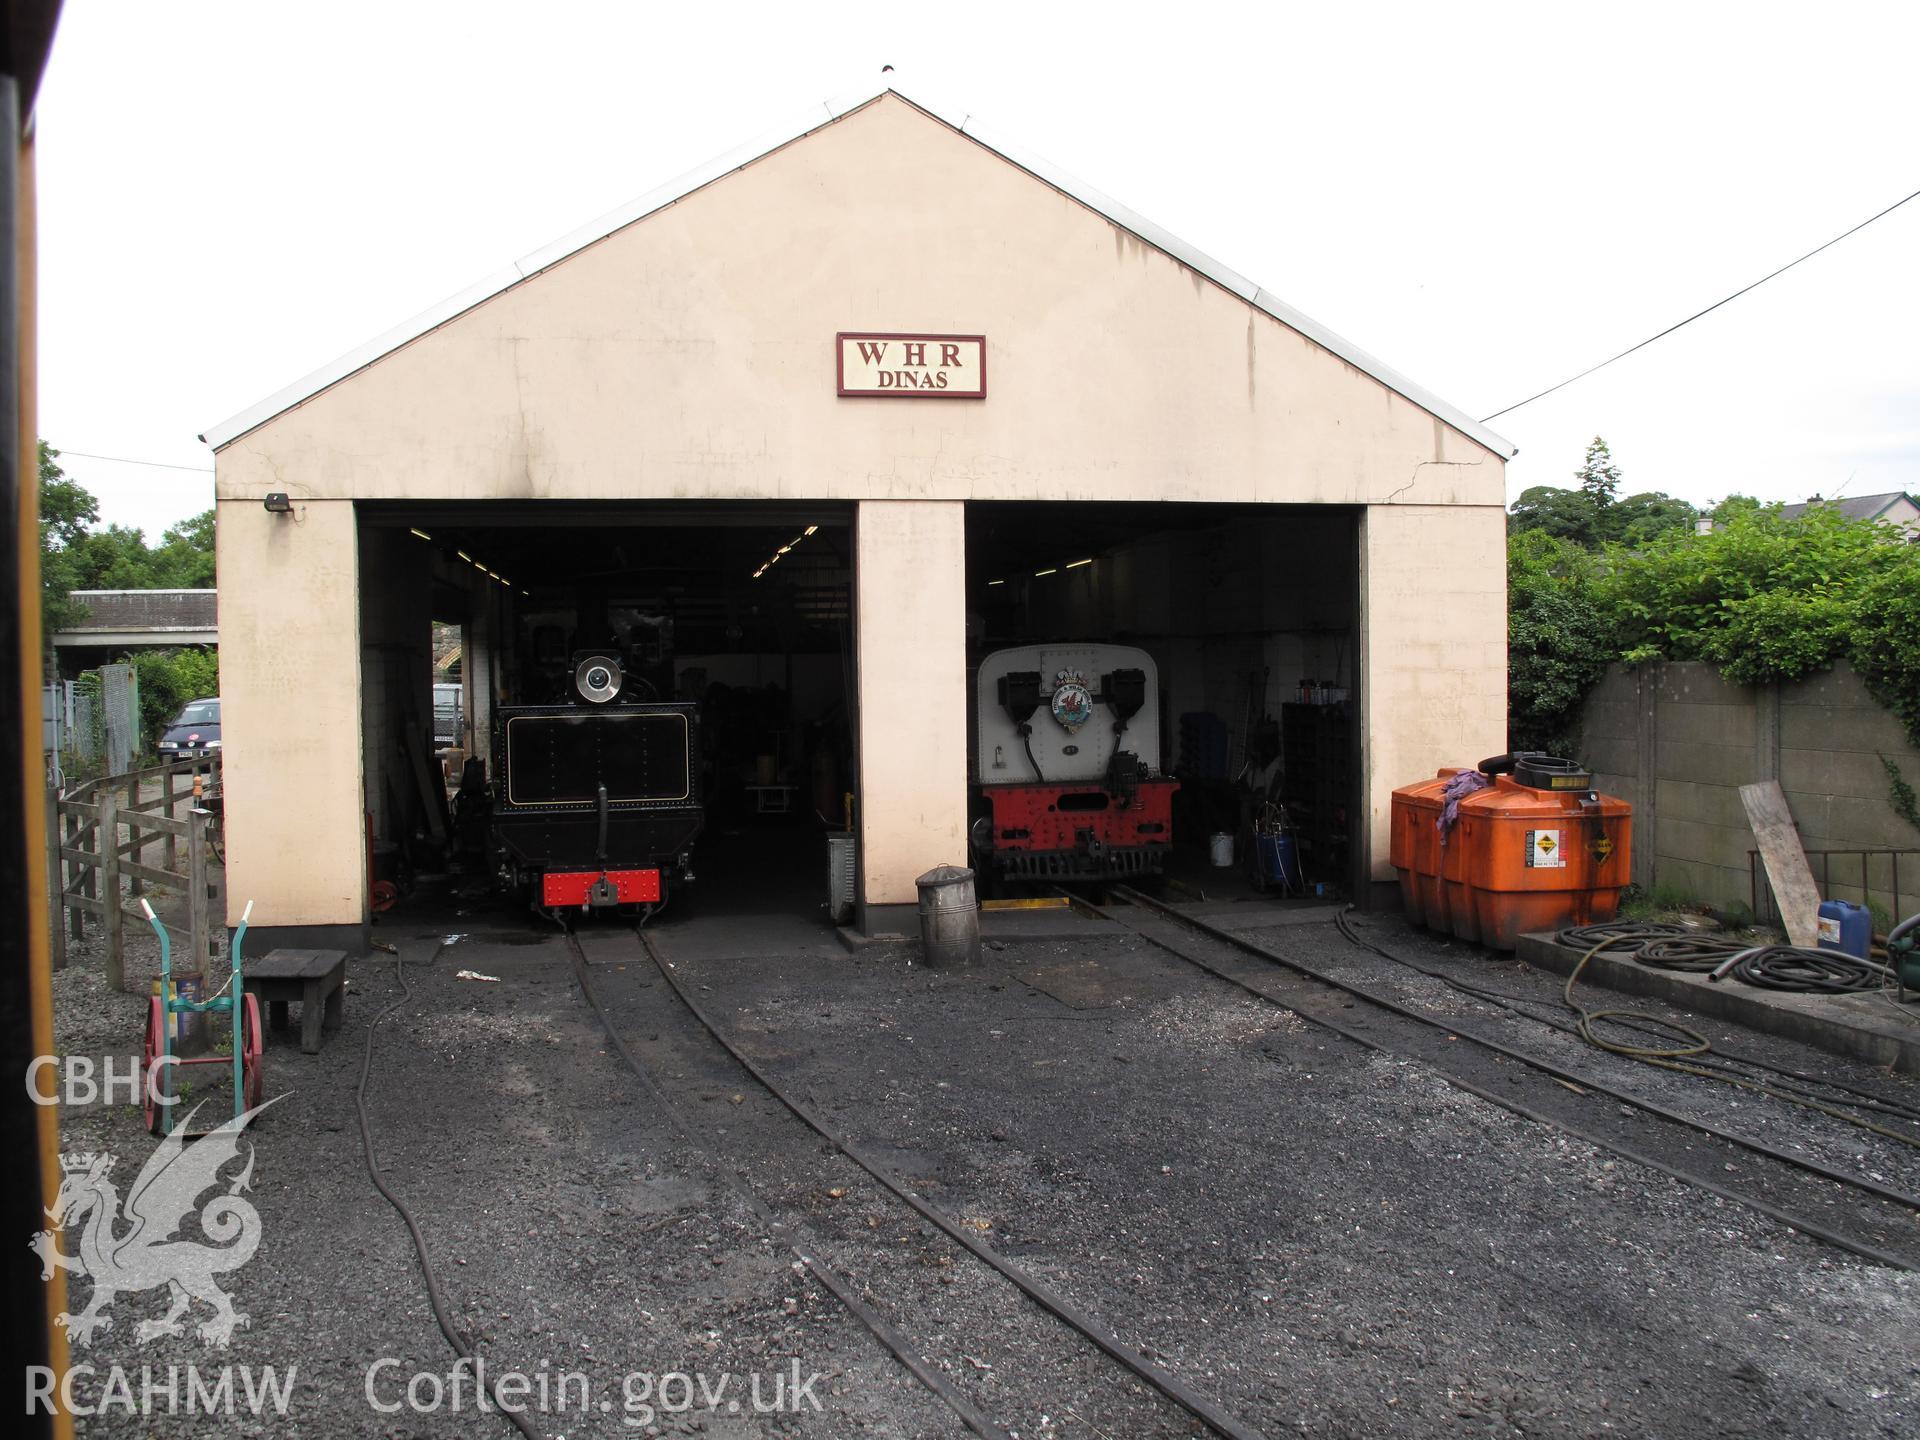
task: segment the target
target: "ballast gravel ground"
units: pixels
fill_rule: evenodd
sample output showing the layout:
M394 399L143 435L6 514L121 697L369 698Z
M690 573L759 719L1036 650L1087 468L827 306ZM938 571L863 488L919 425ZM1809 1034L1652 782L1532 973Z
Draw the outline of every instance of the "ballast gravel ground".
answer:
M659 927L659 949L735 1043L939 1206L1246 1423L1268 1434L1903 1436L1920 1424L1920 1277L1876 1269L1464 1094L1418 1063L1368 1053L1130 938L1006 944L974 972L930 973L905 945L846 955L693 957L697 920ZM496 1370L588 1376L590 1407L540 1416L541 1433L947 1437L964 1431L828 1294L793 1269L789 1243L822 1249L989 1416L1020 1437L1187 1435L1197 1426L1045 1316L805 1129L703 1035L630 934L606 924L582 929L596 991L699 1142L691 1148L625 1068L578 992L562 941L501 906L449 901L380 927L403 950L414 995L379 1027L369 1099L385 1180L415 1211L455 1314ZM295 1377L285 1416L106 1413L79 1420L80 1435L478 1436L513 1433L499 1415L406 1407L407 1379L452 1370L401 1222L366 1179L353 1103L369 1021L400 993L391 956L354 961L344 1026L317 1056L270 1047L267 1093L285 1095L254 1132L260 1252L224 1282L250 1323L222 1350L191 1335L139 1343L135 1326L166 1308L158 1290L119 1296L111 1329L74 1357L95 1368L87 1403L117 1364L139 1400L142 1367L274 1367ZM54 982L62 1052L125 1059L136 1052L144 1001L104 990L90 946ZM1480 1004L1349 947L1329 925L1293 925L1264 936L1428 1004L1493 1018ZM1764 1111L1769 1133L1920 1189L1920 1163L1812 1117ZM1558 982L1385 921L1368 921L1370 939L1531 996ZM136 1171L153 1145L125 1105L64 1111L65 1147L116 1153L116 1177ZM1912 1096L1899 1079L1729 1028L1741 1048ZM734 1377L720 1403L668 1414L638 1376ZM1753 1102L1645 1074L1647 1093L1712 1114L1762 1115ZM797 1362L821 1407L771 1417L743 1413ZM1518 1021L1486 1018L1527 1043L1570 1044Z

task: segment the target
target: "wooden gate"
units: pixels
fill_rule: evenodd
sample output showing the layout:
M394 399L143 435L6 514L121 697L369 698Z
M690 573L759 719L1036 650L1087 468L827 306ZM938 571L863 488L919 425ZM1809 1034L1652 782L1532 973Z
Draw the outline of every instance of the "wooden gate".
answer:
M97 919L107 941L105 975L112 988L125 989L124 929L127 916L144 923L131 904L153 886L179 891L185 898L187 943L174 946L177 971L205 973L208 961L225 955L224 927L212 914L211 871L221 840L219 804L220 758L216 757L180 761L100 778L64 792L49 790L47 805L48 887L52 920L51 951L53 969L64 968L68 938L85 939L87 919Z

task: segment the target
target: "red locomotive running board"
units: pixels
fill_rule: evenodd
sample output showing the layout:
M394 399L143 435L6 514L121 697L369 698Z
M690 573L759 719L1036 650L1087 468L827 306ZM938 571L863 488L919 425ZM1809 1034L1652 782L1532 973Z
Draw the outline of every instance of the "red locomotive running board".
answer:
M548 872L542 876L542 900L547 907L588 905L593 886L604 876L614 886L620 903L658 903L661 897L661 875L659 869L637 869L575 872Z

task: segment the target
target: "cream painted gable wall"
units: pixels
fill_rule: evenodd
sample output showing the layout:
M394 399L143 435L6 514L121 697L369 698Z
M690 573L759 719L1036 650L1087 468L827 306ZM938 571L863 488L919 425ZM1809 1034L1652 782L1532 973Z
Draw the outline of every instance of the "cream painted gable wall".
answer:
M1387 878L1386 817L1393 787L1505 749L1504 468L1502 457L1302 334L891 93L643 218L448 321L225 445L216 456L232 907L256 897L258 927L365 925L360 620L381 591L357 566L355 500L851 500L859 504L862 897L867 907L909 906L919 871L966 856L964 507L973 499L1245 501L1366 507L1359 534L1366 874ZM984 333L988 392L985 400L842 398L835 393L836 331ZM269 516L258 503L271 490L290 493L293 512ZM886 724L905 702L933 717L912 727Z
M476 499L542 498L1139 499L1503 505L1503 460L1340 358L898 97L888 94L529 278L237 439L217 456L221 497ZM986 400L842 399L835 394L833 337L840 330L985 333L989 360Z

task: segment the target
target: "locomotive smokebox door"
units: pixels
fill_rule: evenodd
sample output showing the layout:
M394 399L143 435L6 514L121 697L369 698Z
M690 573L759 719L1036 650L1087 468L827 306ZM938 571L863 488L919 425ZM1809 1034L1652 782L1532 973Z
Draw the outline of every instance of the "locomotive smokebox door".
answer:
M576 655L573 670L574 688L580 699L590 704L601 705L611 703L619 697L624 681L624 669L618 657L608 653L590 652Z

